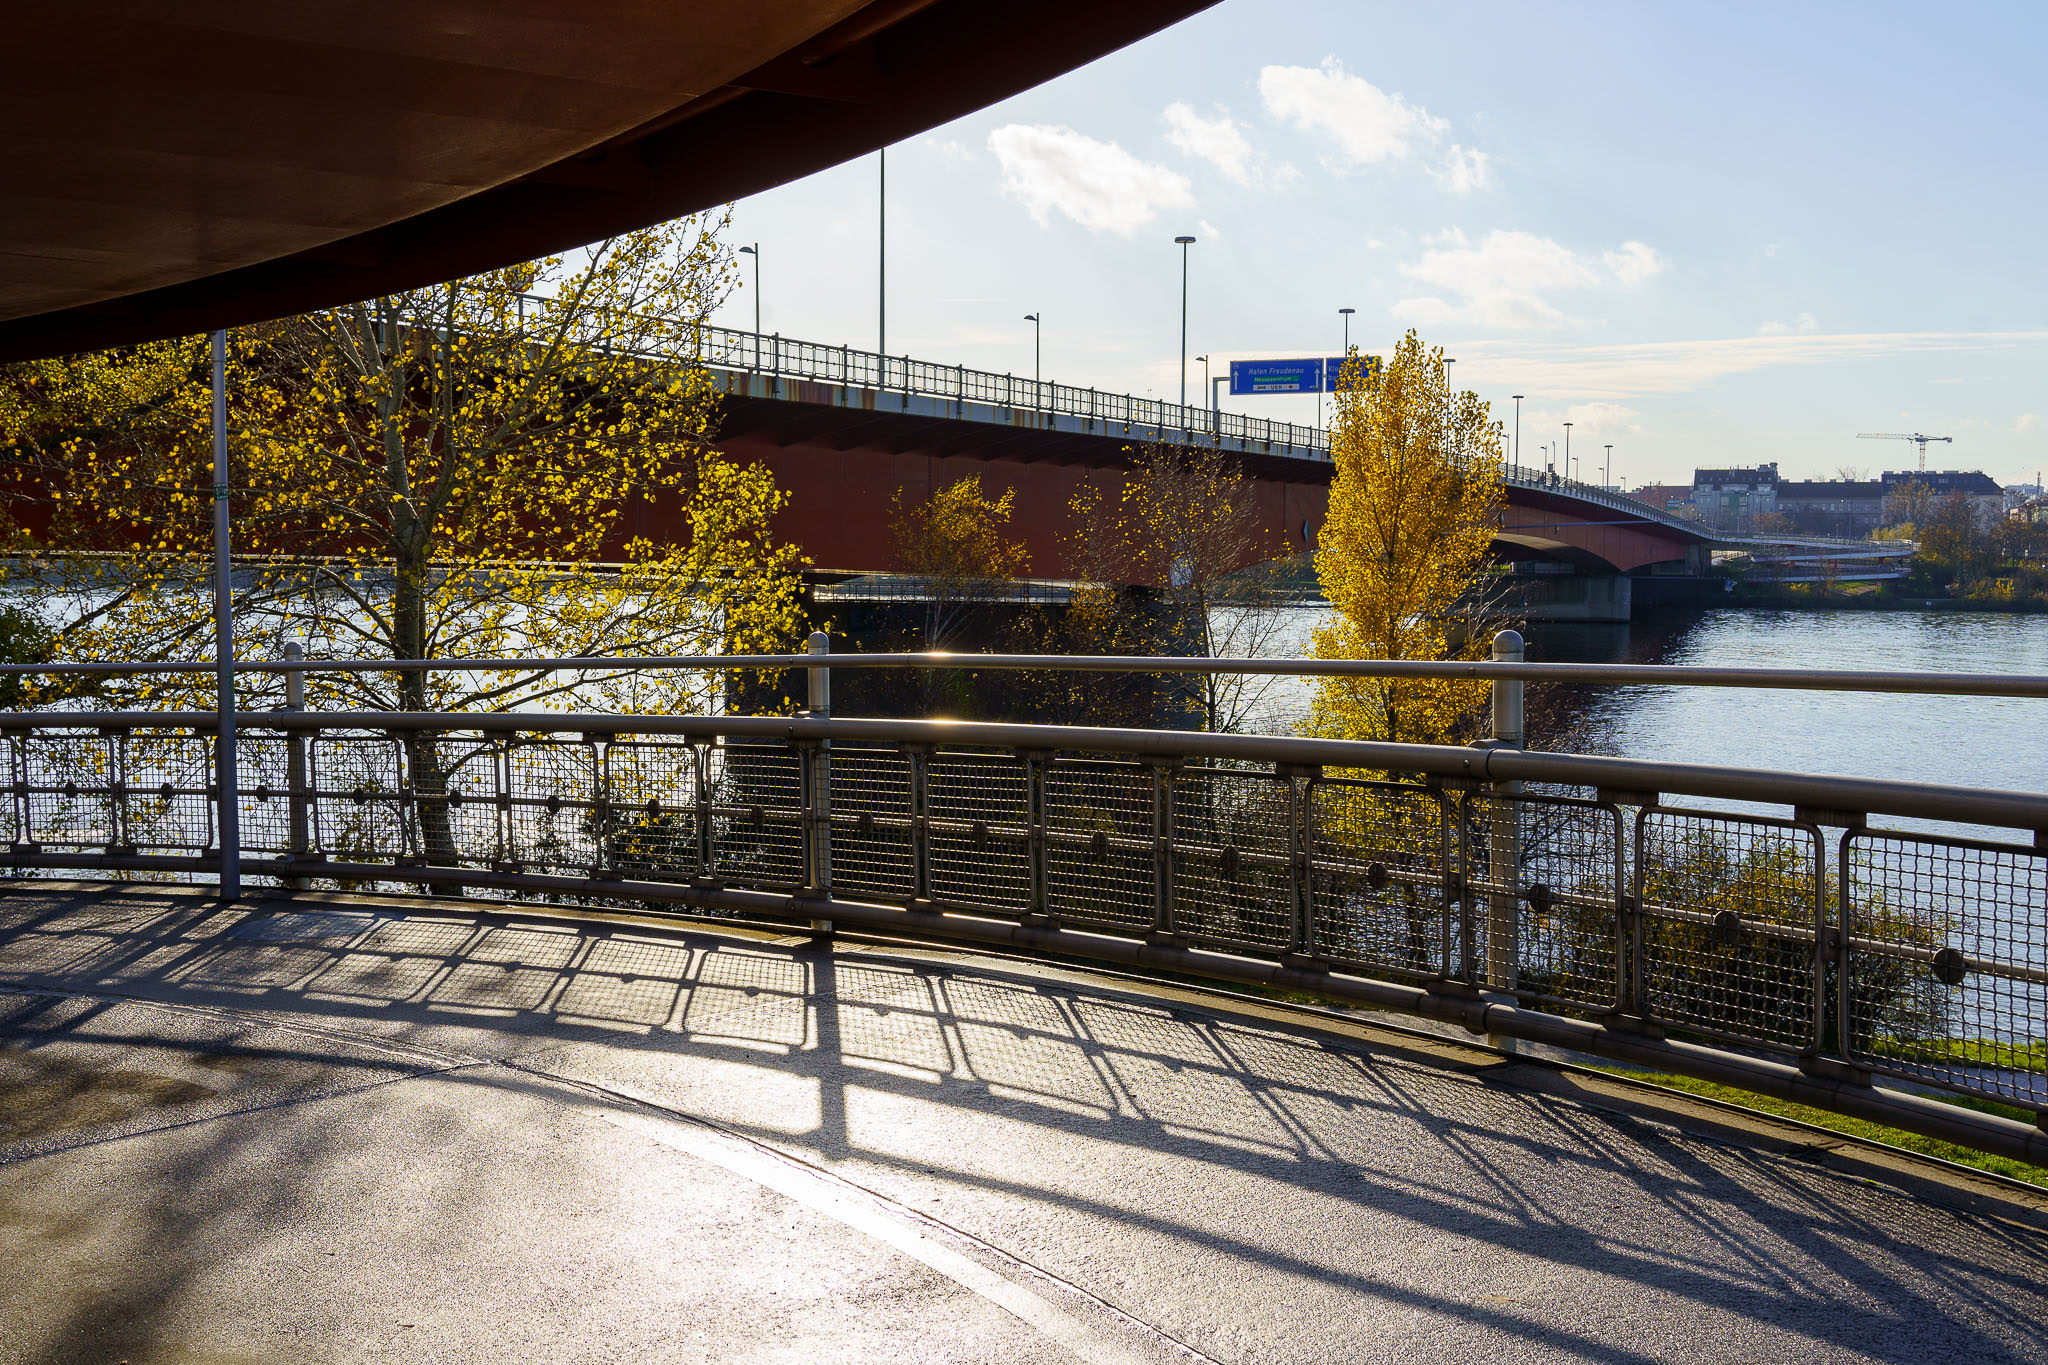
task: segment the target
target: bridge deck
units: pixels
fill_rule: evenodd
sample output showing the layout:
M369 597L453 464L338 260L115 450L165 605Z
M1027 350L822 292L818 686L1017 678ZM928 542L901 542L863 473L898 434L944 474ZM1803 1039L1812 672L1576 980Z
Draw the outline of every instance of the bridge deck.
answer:
M0 1360L427 1360L1602 1361L2048 1359L2048 1204L1533 1063L1265 1008L959 954L522 912L460 903L304 896L228 911L186 889L13 883L0 896Z

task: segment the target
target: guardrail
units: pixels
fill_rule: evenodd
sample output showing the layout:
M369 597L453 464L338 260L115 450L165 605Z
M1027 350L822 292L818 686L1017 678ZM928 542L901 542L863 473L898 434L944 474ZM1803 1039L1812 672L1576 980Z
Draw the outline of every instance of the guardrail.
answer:
M1520 683L1573 665L1286 662L1288 671L1457 673L1493 678L1496 740L1465 748L1178 732L830 717L831 667L989 667L980 656L808 656L767 656L811 671L812 711L794 717L260 712L239 715L239 870L302 886L311 879L724 910L1118 962L1308 993L1704 1077L2048 1164L2048 1135L2035 1126L1942 1103L1922 1090L1994 1100L2042 1118L2048 1101L2048 796L1520 751ZM30 712L0 716L9 791L0 818L7 867L209 876L223 869L216 721L210 713ZM1930 675L1812 675L1779 674L1778 685L1935 691ZM1082 659L1084 669L1277 671L1279 661ZM1628 680L1728 685L1764 671L1581 667ZM1972 838L1873 826L1881 814L2000 825L2011 837ZM1964 679L1945 690L2042 696L2048 679ZM1703 806L1699 797L1763 804L1760 814ZM729 658L666 663L753 668L769 660ZM1004 663L1046 668L1062 661L1013 656Z

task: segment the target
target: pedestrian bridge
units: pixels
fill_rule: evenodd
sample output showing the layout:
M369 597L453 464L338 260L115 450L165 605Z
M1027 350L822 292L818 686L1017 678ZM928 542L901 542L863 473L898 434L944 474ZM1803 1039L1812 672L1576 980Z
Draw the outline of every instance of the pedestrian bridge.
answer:
M12 1362L147 1360L421 1361L494 1355L555 1361L1292 1362L1516 1359L1537 1362L2040 1360L2048 1302L2048 1211L2038 1201L1814 1132L1746 1118L1600 1076L1387 1028L1382 1022L909 943L567 907L324 893L264 893L228 908L199 887L0 883L0 1269L0 1357Z
M458 1359L481 1338L524 1357L1185 1361L1522 1358L1563 1361L2048 1359L2048 1202L2017 1187L1574 1068L1598 1063L1711 1080L2048 1166L2048 796L1520 750L1520 689L1528 680L2048 698L2048 678L1593 665L821 655L755 659L557 660L563 673L660 667L807 670L811 711L793 716L242 711L223 745L218 715L108 710L0 715L8 791L0 904L0 1263L33 1292L0 1298L0 1338L17 1359ZM829 674L848 667L1282 672L1468 678L1493 686L1495 742L1468 747L832 716ZM322 667L390 671L392 660L243 664L257 688Z

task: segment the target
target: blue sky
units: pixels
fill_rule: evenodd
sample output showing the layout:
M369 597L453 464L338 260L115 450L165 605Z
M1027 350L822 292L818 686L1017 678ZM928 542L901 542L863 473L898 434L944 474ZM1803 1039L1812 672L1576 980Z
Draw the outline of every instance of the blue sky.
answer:
M1570 420L1582 477L1597 478L1604 443L1627 482L1688 481L1694 465L1778 461L1788 477L1911 466L1911 444L1856 440L1866 430L1954 435L1929 461L2029 482L2048 462L2048 189L2041 54L2048 46L2048 6L1273 4L1226 0L1206 13L1056 81L890 149L888 194L890 352L1029 374L1032 311L1043 311L1047 378L1169 397L1178 393L1179 233L1192 233L1189 353L1215 358L1334 353L1349 305L1354 343L1383 350L1411 325L1459 359L1455 375L1509 418L1519 391L1524 464ZM731 241L761 243L763 326L790 336L872 348L876 335L876 163L872 156L737 204ZM1226 407L1312 421L1313 398L1224 398ZM752 262L722 321L753 325Z

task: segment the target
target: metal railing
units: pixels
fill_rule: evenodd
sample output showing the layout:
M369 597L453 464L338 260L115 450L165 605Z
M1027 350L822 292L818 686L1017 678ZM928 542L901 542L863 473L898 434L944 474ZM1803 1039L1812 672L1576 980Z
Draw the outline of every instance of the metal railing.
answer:
M392 667L388 661L265 664L292 683L285 709L239 716L240 869L286 881L491 889L517 896L708 908L1117 962L1309 993L1716 1080L2047 1163L2048 1135L2035 1126L1942 1103L1925 1091L1993 1100L2041 1118L2048 1106L2048 796L1519 750L1521 681L1567 671L1639 681L1796 686L2048 696L2048 680L1529 664L1506 636L1494 664L1008 658L999 665L1164 671L1432 672L1492 679L1496 738L1468 748L1310 738L831 717L829 675L834 667L989 667L981 656L797 656L666 662L670 665L808 668L813 709L790 718L305 711L298 679L320 667ZM0 716L0 840L17 875L50 868L207 877L223 866L215 726L210 713L26 712ZM2010 837L1967 837L1876 826L1887 815L2001 826ZM1701 802L1761 804L1753 814Z
M1327 429L1014 375L926 361L707 324L703 329L699 360L709 367L968 403L1097 421L1131 435L1151 434L1163 439L1209 438L1305 459L1329 461L1330 443ZM1702 525L1611 490L1528 466L1504 465L1503 480L1521 488L1557 492L1638 518L1703 536L1711 534Z

